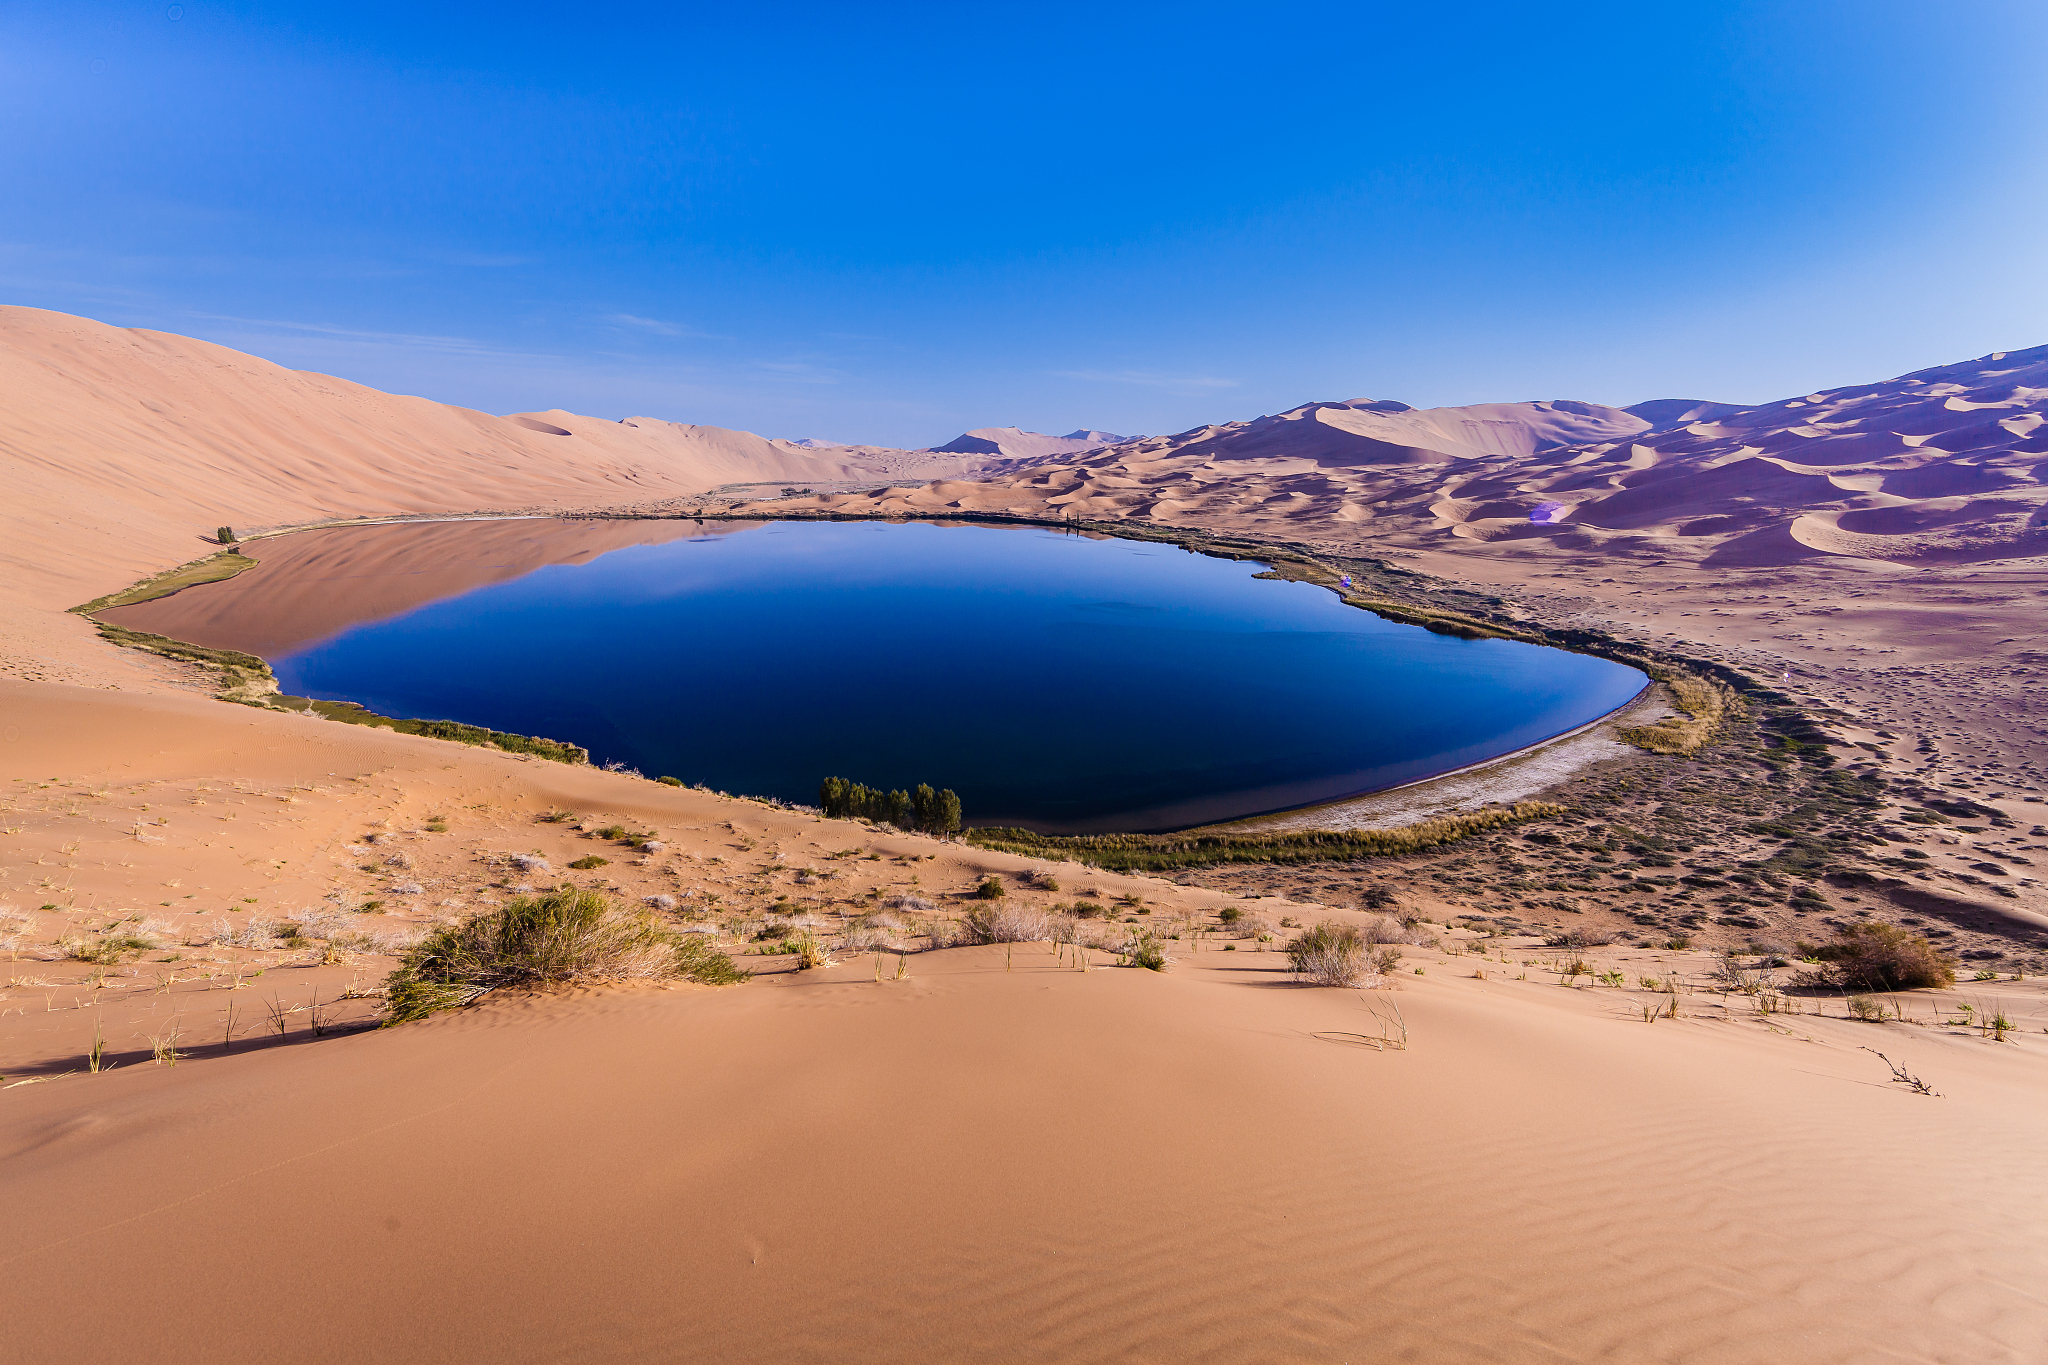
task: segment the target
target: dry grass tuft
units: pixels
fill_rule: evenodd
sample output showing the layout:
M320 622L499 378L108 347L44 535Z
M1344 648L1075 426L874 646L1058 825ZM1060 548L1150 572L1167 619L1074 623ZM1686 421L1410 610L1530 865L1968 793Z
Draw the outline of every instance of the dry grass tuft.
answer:
M1868 919L1839 929L1837 941L1813 951L1821 966L1800 974L1796 984L1854 991L1897 990L1950 985L1955 981L1955 962L1923 938L1894 925Z
M1044 912L1030 905L1003 900L979 903L969 910L961 925L962 941L973 944L1046 941L1053 937L1052 919Z
M1627 728L1619 732L1621 739L1651 752L1683 756L1694 754L1717 733L1730 706L1736 704L1730 689L1679 669L1660 668L1651 670L1654 677L1668 688L1680 710L1686 714L1668 718L1653 725Z
M1287 950L1296 980L1308 985L1350 987L1379 985L1380 977L1368 939L1358 926L1324 922L1302 933L1289 943Z

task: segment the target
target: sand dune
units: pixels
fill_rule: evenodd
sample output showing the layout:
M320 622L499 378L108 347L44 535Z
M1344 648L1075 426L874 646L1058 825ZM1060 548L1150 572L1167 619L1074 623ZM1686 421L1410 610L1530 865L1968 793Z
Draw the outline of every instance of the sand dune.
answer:
M124 627L210 647L245 650L271 660L361 622L384 619L489 584L508 581L550 564L582 563L613 550L692 536L727 534L750 523L624 520L563 520L537 517L495 521L411 522L308 532L252 543L245 551L259 566L222 583L100 613L100 618Z
M1084 456L1050 455L1018 466L964 497L955 485L824 500L827 507L1072 512L1093 517L1129 516L1320 539L1370 517L1375 543L1388 548L1451 549L1455 541L1548 541L1566 551L1676 553L1719 564L1793 563L1812 552L1907 563L1987 560L2048 550L2048 347L1922 371L1898 379L1744 409L1692 400L1658 400L1628 411L1566 400L1422 410L1387 400L1311 403L1278 415L1121 444ZM1823 511L1841 514L1839 529L1852 537L1811 544L1789 533L1796 518ZM1529 515L1553 501L1561 506L1539 523Z
M957 453L1011 459L1034 459L1047 456L1081 453L1129 439L1111 433L1083 429L1058 437L1023 430L1013 426L976 429L966 432L943 445L932 447L933 453Z
M1439 936L1366 995L1289 985L1272 945L1222 937L1221 905L1249 906L1268 925L1358 916L1329 870L1261 868L1259 894L1060 866L1061 893L1026 885L1027 860L610 774L201 698L171 665L104 645L62 608L203 553L202 532L368 515L686 505L720 484L841 483L932 466L919 452L805 451L738 432L544 411L497 418L286 370L203 343L18 309L0 311L8 542L0 556L0 940L0 1147L10 1200L0 1290L11 1360L1370 1361L2033 1362L2048 1331L2040 1218L2048 999L2037 976L1900 997L1912 1023L1760 1011L1750 996L1710 989L1708 954L1608 945L1567 983L1533 939L1445 928L1474 907L1448 862L1398 861L1401 904ZM1387 401L1332 404L968 476L981 454L912 487L796 500L864 511L1062 511L1213 527L1387 557L1485 585L1529 619L1684 641L1790 683L1839 733L1846 772L1910 774L1992 803L2005 826L1925 831L1926 864L1957 880L1997 857L2020 886L2003 918L2037 930L2038 679L2048 566L2020 559L2041 524L2043 348L1755 409L1667 399L1625 410L1558 401L1417 412ZM1164 976L1032 945L912 954L899 981L864 956L803 974L768 956L748 986L497 999L465 1014L377 1034L309 1027L369 1018L361 992L421 928L496 902L599 847L614 858L578 877L624 898L720 899L712 924L784 895L834 927L884 893L924 895L954 913L990 874L1019 902L1138 896L1181 958ZM534 524L506 520L461 528L416 524L257 541L257 560L317 571L270 628L279 649L328 627L332 586L415 556L423 571L379 602L392 611L552 561L697 530L686 522ZM59 946L119 920L161 947L102 970ZM154 603L150 620L202 638L234 582ZM361 932L307 947L260 927L320 914ZM613 820L658 834L665 847L629 854L594 833ZM1650 1022L1647 978L1682 980L1681 1017ZM2005 1043L1956 1025L1964 1006L2017 1019ZM1410 1047L1375 1051L1343 1035L1383 1032L1398 1005ZM1888 1052L1943 1093L1911 1095L1865 1047ZM1687 763L1629 752L1634 771L1689 783ZM151 1060L174 1020L187 1056L174 1068ZM1927 881L1930 917L1973 911ZM84 1070L97 1035L115 1069Z
M1214 935L1163 976L1028 945L915 954L907 978L877 981L868 957L801 974L767 958L749 986L515 999L391 1033L312 1035L307 1005L390 963L374 951L321 967L319 951L206 947L92 978L85 965L17 957L0 1030L0 1141L11 1199L0 1289L12 1360L52 1363L108 1354L172 1362L586 1360L1667 1360L1801 1362L2029 1362L2048 1323L2033 1287L2048 1270L2035 1219L2048 1188L2031 1135L2048 1116L2039 1051L1939 1029L1755 1012L1745 996L1687 993L1678 1019L1645 1023L1638 975L1704 977L1704 956L1615 948L1588 952L1629 984L1565 989L1526 939L1473 954L1410 947L1396 985L1364 993L1288 986L1281 955ZM10 713L47 722L13 742L9 815L23 867L69 878L78 910L40 916L43 930L142 903L174 926L305 913L338 885L374 882L353 864L402 851L436 908L355 918L391 930L494 897L489 851L539 846L558 864L592 844L534 814L561 807L658 831L663 855L613 869L623 892L707 890L813 863L846 869L849 885L788 889L829 909L876 885L908 885L950 904L989 871L1009 878L1025 861L582 770L207 702L0 683ZM1080 871L1105 894L1136 891L1164 918L1212 913L1216 893ZM2030 981L1996 986L1997 1000L2029 1030L2048 1024L2048 998ZM177 1019L190 1055L176 1068L151 1064L148 1043ZM1934 1081L1940 1100L1905 1093L1865 1043ZM149 1292L80 1313L77 1284L147 1285ZM111 1040L114 1071L72 1075L95 1026ZM1410 1048L1376 1052L1340 1036L1388 1032L1398 1006ZM245 1030L232 1052L216 1042L237 1004ZM1267 914L1355 915L1263 901ZM881 861L826 861L852 846Z

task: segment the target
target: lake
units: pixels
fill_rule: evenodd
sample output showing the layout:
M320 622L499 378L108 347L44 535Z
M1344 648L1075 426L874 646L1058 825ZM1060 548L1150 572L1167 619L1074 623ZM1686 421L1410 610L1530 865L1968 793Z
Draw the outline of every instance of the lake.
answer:
M730 791L814 803L820 779L833 774L887 789L926 782L958 791L970 824L1014 824L1052 833L1181 828L1378 790L1509 752L1592 721L1632 699L1647 682L1637 669L1516 641L1458 639L1379 619L1312 585L1254 578L1263 565L1198 556L1172 546L1035 529L915 523L491 523L387 529L414 541L369 541L381 528L321 532L247 575L115 614L138 628L267 654L286 693L357 702L386 715L454 720L585 744L595 759ZM508 534L543 539L522 558L495 548ZM582 548L547 553L547 526ZM406 551L348 558L370 544L403 544Z

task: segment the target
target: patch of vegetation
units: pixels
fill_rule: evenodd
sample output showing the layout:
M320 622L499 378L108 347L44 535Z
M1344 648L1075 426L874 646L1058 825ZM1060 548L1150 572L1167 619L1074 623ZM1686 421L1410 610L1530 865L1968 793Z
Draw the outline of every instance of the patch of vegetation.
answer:
M386 1026L410 1022L443 1010L465 1007L493 990L544 990L632 980L691 981L716 985L745 981L749 976L700 934L674 933L644 911L622 907L601 894L573 889L517 899L432 934L408 951L386 982Z
M256 656L237 651L211 648L189 644L156 634L131 630L95 620L94 625L102 637L113 644L216 669L219 674L216 695L219 699L264 706L277 692L276 680L267 662Z
M1687 757L1699 751L1719 730L1727 710L1736 699L1725 685L1711 682L1685 670L1669 666L1655 666L1649 670L1652 677L1666 686L1683 714L1646 726L1630 727L1619 731L1621 739L1651 752Z
M1113 871L1157 871L1231 863L1292 863L1334 861L1408 854L1441 847L1481 833L1563 814L1564 808L1549 802L1529 801L1470 813L1441 817L1387 830L1255 832L1190 832L1154 835L1122 834L1059 836L1012 828L975 828L962 837L980 848L1037 857L1064 858Z
M280 696L276 703L294 709L311 711L327 719L478 746L486 746L569 764L586 764L590 761L587 748L552 739L514 734L448 720L413 720L380 716L354 703Z
M588 855L567 864L571 868L577 870L591 870L608 865L610 860L597 855Z
M985 879L978 885L975 893L977 898L983 900L996 900L1004 898L1006 891L1000 880L992 876Z
M117 607L134 605L171 595L186 588L225 580L256 566L258 561L232 549L171 569L116 593L104 596L70 609L74 613L90 617L95 613Z
M67 940L64 946L67 956L74 960L101 965L116 965L158 946L149 940L131 933L115 930L93 937Z
M1955 962L1921 937L1883 921L1865 920L1840 928L1836 942L1809 950L1801 944L1802 955L1819 961L1819 967L1802 974L1802 983L1854 991L1897 990L1950 985L1955 982Z
M962 813L959 798L951 789L935 790L928 784L920 784L910 791L883 791L837 777L826 777L820 784L819 808L827 818L861 818L887 823L899 828L944 836L961 828Z
M1378 974L1366 936L1357 926L1326 921L1300 934L1286 946L1292 969L1297 979L1309 985L1341 987L1355 986Z
M1163 972L1172 960L1164 946L1155 935L1148 932L1133 935L1121 951L1125 964L1157 972Z

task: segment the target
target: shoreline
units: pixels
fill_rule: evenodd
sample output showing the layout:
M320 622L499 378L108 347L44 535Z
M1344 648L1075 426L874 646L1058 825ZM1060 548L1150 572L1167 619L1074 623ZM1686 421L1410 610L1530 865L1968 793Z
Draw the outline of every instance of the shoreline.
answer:
M1629 713L1669 707L1656 693L1659 681L1649 678L1642 689L1621 705L1582 724L1501 754L1390 786L1305 805L1195 827L1174 833L1227 833L1282 832L1300 829L1388 829L1490 804L1508 805L1518 800L1540 798L1594 763L1641 751L1621 740L1612 740L1613 753L1589 753L1551 771L1541 782L1504 794L1492 794L1484 801L1462 796L1440 801L1443 791L1464 779L1478 778L1536 758L1548 751L1594 734L1599 728L1633 718ZM1346 809L1392 803L1396 797L1404 799L1389 812L1390 817L1366 823L1337 823L1314 818Z
M566 762L589 762L587 748L523 735L504 735L456 718L431 719L385 716L352 699L296 697L281 692L268 659L238 651L221 650L130 630L99 620L94 612L138 605L235 576L261 562L240 552L243 545L302 533L408 524L517 521L861 521L1023 524L1134 541L1176 543L1194 552L1265 565L1261 576L1315 582L1347 605L1398 624L1433 629L1429 623L1355 595L1325 566L1291 546L1271 545L1260 555L1247 542L1216 546L1188 544L1190 537L1129 533L1153 528L1098 527L1090 523L989 514L963 516L808 514L780 518L759 513L655 513L624 511L614 514L480 513L335 520L255 531L214 555L178 566L71 611L91 621L110 642L221 669L226 682L219 699L463 743L504 747ZM1435 632L1499 638L1603 658L1644 672L1644 685L1623 704L1573 727L1489 757L1379 788L1152 833L1396 827L1475 805L1465 798L1443 803L1436 794L1462 777L1521 762L1640 707L1660 681L1642 661L1614 659L1609 653L1538 639L1523 631L1455 629ZM1543 794L1595 759L1590 756L1507 798L1507 802ZM1329 816L1363 806L1377 813L1371 825L1335 825ZM229 558L247 561L228 574L204 575L204 567ZM1322 571L1310 574L1284 572L1291 565ZM1397 793L1407 798L1388 808Z

